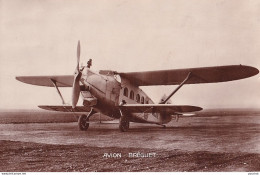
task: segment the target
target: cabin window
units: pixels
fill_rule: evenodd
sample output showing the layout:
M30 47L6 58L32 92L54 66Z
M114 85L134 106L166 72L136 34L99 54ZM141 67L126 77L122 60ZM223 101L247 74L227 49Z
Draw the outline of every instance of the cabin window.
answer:
M144 97L142 95L141 100L141 104L144 104Z
M149 101L147 99L146 104L149 104Z
M134 93L131 89L130 95L130 99L134 100Z
M124 96L128 97L128 88L126 86L124 89L123 95L124 93Z
M136 100L139 104L140 102L140 95L138 93L136 96Z

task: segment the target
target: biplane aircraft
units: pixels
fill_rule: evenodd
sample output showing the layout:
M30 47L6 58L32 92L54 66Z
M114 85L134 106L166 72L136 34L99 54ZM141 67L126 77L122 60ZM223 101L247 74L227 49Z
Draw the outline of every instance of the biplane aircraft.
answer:
M153 71L137 72L119 72L108 70L101 70L97 73L90 69L92 62L91 58L86 66L79 67L80 57L80 42L78 42L77 51L77 63L74 75L52 76L19 76L15 78L22 82L34 85L55 87L62 101L63 105L51 106L46 105L38 107L47 110L69 112L87 112L78 118L78 125L80 130L87 130L89 126L89 118L94 114L99 112L112 118L119 119L119 130L123 132L128 131L130 122L147 123L155 124L164 126L172 120L173 116L180 116L184 114L202 110L201 107L185 105L173 105L169 103L169 99L185 84L192 84L213 83L237 80L250 77L259 73L258 69L249 66L237 65L210 67L179 69ZM157 85L178 85L176 89L159 103L155 104L147 94L138 87L143 86L154 86ZM63 97L58 87L72 87L72 105L65 105ZM77 105L77 104L80 95L83 99L83 105Z

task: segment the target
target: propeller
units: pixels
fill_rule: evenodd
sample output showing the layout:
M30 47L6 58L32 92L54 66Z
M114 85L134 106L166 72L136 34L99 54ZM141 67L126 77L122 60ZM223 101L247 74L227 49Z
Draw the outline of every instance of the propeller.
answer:
M80 81L79 83L81 75L82 74L79 69L80 55L80 41L78 41L77 50L77 63L74 75L74 80L72 90L72 108L75 108L77 104L79 98L80 90Z

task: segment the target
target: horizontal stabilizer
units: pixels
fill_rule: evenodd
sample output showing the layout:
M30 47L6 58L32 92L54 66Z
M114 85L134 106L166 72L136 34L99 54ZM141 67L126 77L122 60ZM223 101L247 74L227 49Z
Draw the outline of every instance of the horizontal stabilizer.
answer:
M57 111L64 112L89 112L90 110L90 108L89 107L81 106L76 106L73 110L72 106L61 106L63 105L57 106L45 106L42 105L38 106L38 107L45 110Z

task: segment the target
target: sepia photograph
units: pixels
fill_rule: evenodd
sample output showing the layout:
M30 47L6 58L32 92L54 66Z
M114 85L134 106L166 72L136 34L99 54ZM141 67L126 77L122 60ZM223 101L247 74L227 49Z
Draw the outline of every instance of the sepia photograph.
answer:
M98 0L0 0L0 156L0 171L2 175L10 175L16 172L23 174L35 172L175 172L245 172L252 175L258 175L260 171L260 49L260 0L254 0L162 0Z

